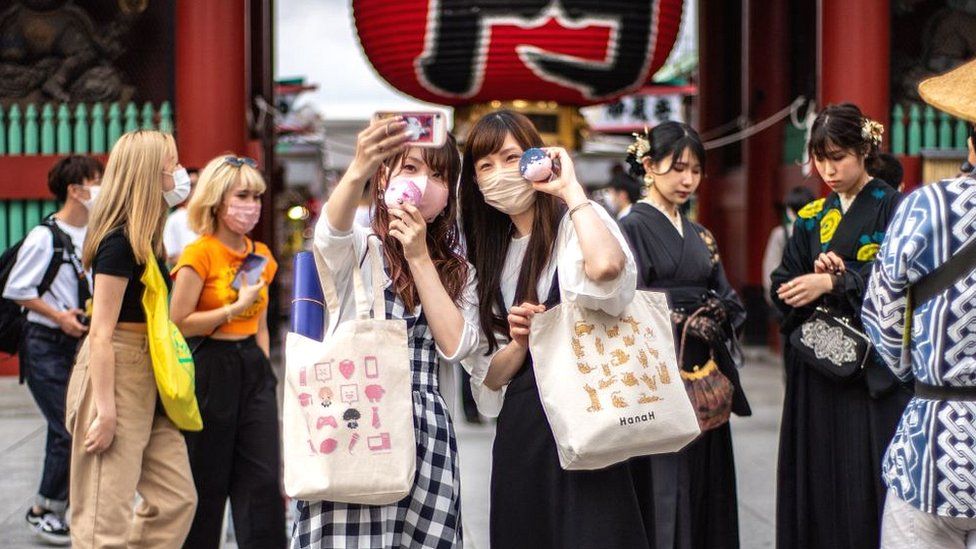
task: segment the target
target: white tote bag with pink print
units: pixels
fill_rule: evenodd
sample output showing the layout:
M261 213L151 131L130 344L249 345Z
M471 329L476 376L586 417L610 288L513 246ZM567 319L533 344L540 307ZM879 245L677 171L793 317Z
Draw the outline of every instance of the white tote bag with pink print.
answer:
M408 496L414 483L416 454L410 363L405 320L386 320L381 253L368 246L372 258L373 300L371 315L358 262L353 272L357 318L329 328L322 342L294 333L287 334L283 417L284 483L287 496L307 501L326 501L375 505L391 504ZM339 317L339 302L333 280L318 249L312 248L331 324Z

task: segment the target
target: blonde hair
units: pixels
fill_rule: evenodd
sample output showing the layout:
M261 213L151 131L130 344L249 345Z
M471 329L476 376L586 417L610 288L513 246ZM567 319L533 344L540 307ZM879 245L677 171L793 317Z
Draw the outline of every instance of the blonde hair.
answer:
M143 264L162 253L162 235L167 208L164 200L161 179L165 166L167 155L176 156L176 145L172 135L152 130L137 130L123 134L112 148L101 182L101 192L91 212L86 239L83 248L83 264L86 269L90 268L99 246L108 233L118 228L122 229L132 248L136 261Z
M215 234L217 227L217 214L226 194L232 191L239 182L246 190L261 193L265 192L266 184L260 172L255 168L245 163L236 166L224 160L229 157L234 158L234 153L227 153L214 158L206 166L201 173L194 193L187 207L188 226L196 233L210 235Z

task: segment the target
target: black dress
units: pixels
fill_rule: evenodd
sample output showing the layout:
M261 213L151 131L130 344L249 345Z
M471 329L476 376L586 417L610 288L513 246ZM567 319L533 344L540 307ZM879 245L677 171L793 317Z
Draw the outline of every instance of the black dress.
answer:
M881 477L882 458L911 394L872 355L861 377L841 383L830 380L804 364L789 343L789 335L802 324L819 304L858 321L873 260L901 196L880 180L874 179L858 194L845 214L836 192L801 209L781 265L772 275L772 300L784 315L782 328L785 338L786 389L780 437L777 494L777 546L782 549L857 549L878 547L885 490ZM801 275L812 273L819 253L833 251L845 261L846 270L835 290L808 307L793 309L775 295L779 286Z
M621 220L620 225L633 250L638 268L638 287L642 289L659 289L667 291L673 310L689 315L710 298L717 298L722 304L728 319L724 327L725 342L713 349L720 370L734 385L732 412L743 417L752 414L739 380L737 365L742 360L734 333L746 318L741 301L726 279L712 235L704 228L682 216L683 238L662 212L644 201L634 205L630 214ZM681 452L644 458L652 464L656 547L660 549L684 548L739 548L736 482L730 427L726 425L707 431ZM684 355L683 370L702 364L710 357L710 345L689 335ZM676 332L676 346L681 344Z
M510 382L498 420L493 450L490 493L491 501L490 531L491 547L497 549L654 549L652 531L650 470L646 459L637 459L594 471L566 471L561 468L552 433L539 397L530 355L521 369ZM558 276L552 284L546 304L549 309L559 303Z

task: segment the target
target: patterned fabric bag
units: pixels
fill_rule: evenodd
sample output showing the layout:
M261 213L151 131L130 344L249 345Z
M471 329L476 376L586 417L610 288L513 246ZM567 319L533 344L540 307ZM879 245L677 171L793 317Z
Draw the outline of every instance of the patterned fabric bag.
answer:
M416 443L414 425L411 366L405 320L386 319L381 252L368 245L367 253L372 255L373 302L371 315L358 262L353 273L356 319L338 323L340 305L333 278L319 250L312 247L330 322L323 342L295 333L288 333L286 343L286 365L283 412L284 490L290 497L308 501L326 501L373 505L391 504L405 498L412 489L416 472Z
M589 470L603 468L636 456L678 451L700 435L700 428L687 394L681 385L667 300L662 292L637 291L633 301L618 317L601 311L586 309L563 297L561 304L534 317L529 340L540 398L554 436L561 467L567 470Z
M687 319L683 327L678 362L681 377L696 414L702 432L719 427L729 421L732 405L732 401L734 388L731 382L720 370L714 359L714 351L709 360L702 366L695 366L691 372L683 369L685 349L688 327L694 317L702 313L702 307Z
M850 319L833 315L826 308L820 307L790 335L790 343L806 364L825 376L837 381L845 381L857 377L865 366L871 350L871 344L866 334L854 328Z

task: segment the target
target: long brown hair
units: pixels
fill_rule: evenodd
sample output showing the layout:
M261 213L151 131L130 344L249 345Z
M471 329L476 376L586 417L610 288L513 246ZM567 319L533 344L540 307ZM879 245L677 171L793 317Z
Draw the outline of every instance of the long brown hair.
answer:
M440 172L448 187L448 202L445 208L426 228L426 242L428 251L446 291L455 303L459 304L468 276L468 265L459 250L460 238L457 222L457 208L456 185L459 176L461 160L454 137L449 134L447 141L442 148L421 148L421 157L431 173ZM375 213L372 223L373 232L383 243L384 256L394 290L409 312L420 302L418 293L404 255L401 243L388 233L390 214L383 198L384 190L389 179L396 176L408 154L408 150L387 160L374 179L379 179L373 187L372 202Z
M545 146L541 137L531 121L523 115L509 110L499 110L484 116L470 129L463 158L460 188L460 199L463 229L468 258L475 268L478 278L477 291L481 329L489 343L489 352L499 346L494 332L508 332L507 316L495 312L495 306L501 285L501 275L513 233L513 223L510 216L488 205L478 185L475 170L475 162L500 150L507 136L511 135L523 150ZM538 282L551 257L563 208L554 196L540 192L536 195L534 220L528 246L519 275L515 297L517 304L524 301L539 302L544 296L537 296Z

